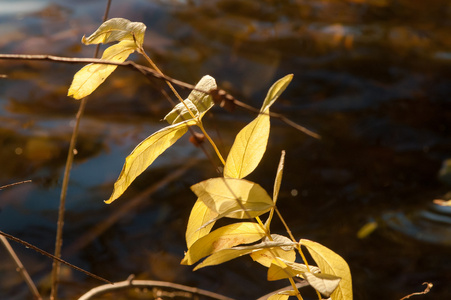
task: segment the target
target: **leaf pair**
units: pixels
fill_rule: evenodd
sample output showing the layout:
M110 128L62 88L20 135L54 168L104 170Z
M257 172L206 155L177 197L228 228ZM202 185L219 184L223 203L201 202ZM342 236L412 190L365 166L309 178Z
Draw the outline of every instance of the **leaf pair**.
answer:
M121 18L113 18L103 23L92 35L87 38L83 35L82 42L87 45L103 43L118 42L120 43L111 46L103 52L102 59L106 61L121 63L125 61L133 52L142 48L146 27L143 23L137 22L130 22L129 20ZM89 95L101 85L106 79L117 67L116 65L100 64L89 64L76 73L68 92L68 96L71 96L76 99L80 99Z

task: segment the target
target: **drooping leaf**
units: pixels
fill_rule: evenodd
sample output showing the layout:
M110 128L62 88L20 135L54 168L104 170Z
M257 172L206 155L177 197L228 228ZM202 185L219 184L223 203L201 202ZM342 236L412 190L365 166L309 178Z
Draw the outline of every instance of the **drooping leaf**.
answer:
M260 243L254 245L236 246L237 247L223 249L212 254L199 264L198 264L194 270L204 267L213 265L217 265L236 258L247 254L260 252L264 249L272 249L274 253L279 254L280 252L284 256L286 256L285 253L290 253L289 259L295 260L295 253L293 248L296 244L290 240L278 239L277 236L279 235L271 235L276 240L271 241L266 238Z
M261 112L264 112L270 108L270 107L278 98L283 92L289 84L293 78L293 74L289 74L275 82L269 90L261 108Z
M200 227L210 220L216 217L217 213L208 208L199 198L194 205L191 211L189 219L185 236L186 238L187 247L190 248L192 244L200 238L208 234L213 226L215 222L211 222L206 226L202 228Z
M303 277L303 273L311 271L313 273L318 273L319 269L313 266L309 266L309 269L305 264L296 263L292 261L288 261L282 258L278 257L277 260L273 260L269 266L268 273L267 277L269 281L279 280L282 279L294 277Z
M266 232L257 223L247 222L243 222L241 223L234 223L217 229L193 243L186 253L184 258L181 263L185 265L192 265L202 258L218 251L238 245L252 243L264 237Z
M208 94L201 92L202 91L209 92L209 91L217 88L216 82L214 78L208 75L204 75L191 92L186 100L184 100L185 104L179 102L164 118L168 123L173 124L187 120L193 118L189 112L186 107L187 105L195 117L202 117L214 104L212 97Z
M283 150L281 154L281 156L276 174L276 176L274 184L273 198L274 206L271 210L268 218L265 224L266 227L269 232L270 230L270 225L273 217L275 206L277 201L281 183L282 179L284 164L285 155L285 151Z
M334 292L332 293L331 298L334 300L352 300L353 296L352 287L352 280L350 270L348 265L344 259L340 256L331 250L324 246L318 243L305 239L301 239L300 244L306 247L320 269L322 273L332 275L341 278L341 280Z
M342 278L328 274L320 273L315 273L305 272L302 274L304 279L305 278L310 285L322 294L327 297L328 297L332 294L339 284Z
M126 19L120 18L113 18L103 23L94 33L87 38L83 35L82 42L87 45L91 44L108 43L118 41L122 41L126 40L131 41L135 43L137 47L141 47L143 43L146 27L143 23L139 22L132 22Z
M277 257L284 259L282 260L290 261L294 262L296 258L296 253L293 246L293 242L287 237L275 234L270 235L274 241L267 241L266 239L263 241L270 244L277 245L269 249L262 249L251 254L251 258L255 261L269 268L273 260Z
M274 294L267 298L267 300L286 300L291 296L295 296L295 294L291 295L283 292L290 292L288 289L287 291L281 292Z
M259 114L256 119L255 119L241 130L236 137L228 156L224 168L224 176L232 178L243 178L253 172L260 162L266 150L270 129L270 118L268 114Z
M240 219L247 218L253 218L269 211L273 204L272 200L263 188L257 184L243 179L227 178L219 177L206 180L192 186L191 189L210 209L219 214L225 213L227 217Z
M116 65L98 64L88 64L75 74L71 85L68 92L68 96L71 96L76 99L80 99L89 95L101 85L106 79L117 67ZM136 50L135 42L126 40L115 45L111 46L105 50L102 56L102 59L120 63L124 62L128 57L128 56Z
M166 127L156 132L141 142L126 159L125 163L119 177L115 183L113 192L109 199L105 201L108 205L120 196L121 196L133 181L138 176L152 164L154 160L181 137L188 129L188 127L194 125L194 120L185 122Z

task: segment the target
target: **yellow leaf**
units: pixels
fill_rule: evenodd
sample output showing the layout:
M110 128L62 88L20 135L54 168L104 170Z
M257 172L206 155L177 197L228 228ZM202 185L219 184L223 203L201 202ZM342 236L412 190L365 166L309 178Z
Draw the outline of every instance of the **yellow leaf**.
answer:
M237 245L242 244L252 243L264 237L266 232L256 223L248 222L243 222L241 223L236 223L219 228L194 242L186 253L184 258L181 263L185 265L192 265L202 258L223 249L230 248Z
M225 262L250 253L256 253L264 250L261 249L273 249L273 253L277 254L281 253L282 255L290 259L295 260L295 253L293 249L295 244L291 240L287 239L280 239L278 235L272 235L273 239L272 241L266 238L260 243L256 244L223 249L212 254L206 258L206 259L196 266L195 270L208 266L220 264ZM288 257L286 253L290 253ZM285 251L281 249L287 249Z
M115 183L113 192L109 199L105 202L109 204L122 195L135 178L138 176L152 164L154 160L181 137L188 130L188 126L194 125L195 121L189 121L166 127L156 132L141 142L126 159L125 163L119 177Z
M327 297L329 297L334 291L337 287L342 278L328 274L318 273L305 272L302 274L304 279L305 278L310 285L322 294Z
M352 279L349 267L345 260L340 256L331 250L324 246L318 243L305 239L301 239L300 244L305 246L308 250L312 257L315 261L323 274L329 274L341 278L341 280L334 292L332 293L331 298L334 300L352 300L353 296L352 287Z
M270 226L274 212L275 206L277 201L281 183L282 179L284 164L285 155L285 151L283 150L281 154L281 156L276 174L275 183L274 182L273 198L274 206L271 210L268 218L265 224L266 227L269 232L270 230Z
M288 299L290 295L279 293L275 294L274 294L267 298L267 300L286 300Z
M201 226L212 219L216 217L218 214L214 212L205 205L199 198L194 205L191 211L189 219L185 236L188 249L196 241L200 238L208 234L215 223L213 222L203 228Z
M80 99L89 95L103 83L106 79L117 67L116 65L98 64L89 64L76 73L68 92L68 96L71 96L76 99ZM131 53L132 53L136 50L136 46L134 42L125 40L106 49L103 54L102 59L109 61L112 61L120 63L125 61Z
M261 108L261 112L264 112L270 108L270 107L278 98L290 83L293 77L293 74L289 74L275 82L269 90Z
M282 258L278 257L277 259L272 261L269 267L268 272L268 280L272 281L277 280L294 277L299 277L303 278L303 273L311 271L312 273L316 273L320 272L319 268L310 265L308 269L305 264L296 263L292 261L288 261Z
M139 22L132 22L126 19L120 18L113 18L103 23L94 33L87 38L83 35L82 42L87 45L92 44L107 43L117 41L122 41L126 40L130 41L135 42L137 47L141 47L143 43L146 27L143 23Z
M224 176L232 178L244 178L253 171L254 171L260 162L265 152L269 135L270 127L270 118L268 114L259 114L256 119L255 119L240 131L236 137L228 156L224 168Z
M196 85L194 90L192 90L187 99L183 103L179 103L166 115L164 119L170 124L174 124L186 120L193 118L187 109L186 106L191 110L195 117L202 117L214 104L212 97L208 94L201 92L202 91L208 92L213 89L217 88L216 82L214 78L208 75L204 75L201 79Z
M227 217L240 219L247 218L253 218L270 210L273 205L272 200L263 188L257 184L243 179L227 178L220 177L206 180L192 186L191 189L209 208L220 215L222 214Z

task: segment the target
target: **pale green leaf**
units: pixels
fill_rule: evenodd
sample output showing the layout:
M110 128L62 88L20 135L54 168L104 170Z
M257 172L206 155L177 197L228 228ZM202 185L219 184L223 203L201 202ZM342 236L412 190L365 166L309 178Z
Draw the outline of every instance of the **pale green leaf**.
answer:
M243 179L227 178L220 177L206 180L192 186L191 189L210 209L219 214L224 214L228 217L241 219L246 218L253 218L269 211L273 204L272 200L263 188L257 184Z
M76 99L80 99L89 95L103 83L106 79L117 67L116 65L100 64L89 64L84 67L75 74L71 85L68 92L68 96L71 96ZM136 49L134 42L128 41L126 40L110 47L105 50L102 57L103 60L111 61L121 63L125 61L131 53L133 53Z
M293 77L293 74L289 74L275 82L269 90L261 108L261 112L266 112L270 107L278 98L290 83Z
M217 265L236 258L245 255L268 248L274 249L273 253L279 254L280 253L285 256L285 253L290 253L290 259L295 260L295 253L293 248L296 243L294 243L290 240L280 239L278 235L272 235L274 241L271 241L265 237L265 239L260 243L252 245L238 246L231 248L223 249L214 253L209 256L197 266L194 270L204 267L213 265ZM282 248L287 250L282 250Z
M324 246L318 243L305 239L301 239L300 244L306 247L320 269L322 273L333 275L337 277L342 278L338 286L332 294L331 297L334 300L350 300L353 298L352 285L352 280L350 270L348 265L344 259L340 256L331 250Z
M214 212L205 205L199 198L194 205L192 209L190 214L186 232L185 236L188 249L196 241L200 238L208 234L213 226L215 222L210 222L207 226L202 226L209 221L217 216L217 213Z
M253 171L254 171L260 162L266 150L270 129L270 118L268 114L259 114L256 119L255 119L241 130L236 137L228 156L224 168L224 176L232 178L244 178Z
M132 22L126 19L120 18L113 18L103 23L92 35L87 38L83 35L82 42L87 45L92 44L106 43L118 41L122 41L126 40L134 42L139 49L143 44L146 27L143 23L139 22Z
M181 263L185 265L192 265L202 258L212 254L223 249L230 248L237 245L252 243L259 240L265 236L265 232L257 223L247 222L240 223L235 223L217 229L193 243L186 253L184 258Z
M276 174L275 182L274 185L273 198L274 206L271 210L268 218L265 224L266 227L269 232L270 230L270 225L273 217L275 206L277 201L281 183L282 179L284 164L285 155L285 151L283 150L281 154L281 156Z
M152 164L154 160L181 137L187 131L189 126L194 125L195 121L189 121L166 127L156 132L141 142L126 159L125 163L119 177L115 183L113 192L109 199L105 202L108 204L112 202L124 193L125 191L134 180L138 176Z
M302 275L312 287L318 291L323 295L327 297L328 297L332 294L339 284L342 278L328 274L320 273L316 273L304 272Z
M208 92L213 89L217 88L216 82L214 78L208 75L204 75L201 79L197 84L194 90L192 90L187 99L182 103L178 103L164 118L168 123L173 124L184 121L184 120L193 119L187 108L193 113L194 117L202 117L214 104L212 97L208 94L201 92L202 91Z

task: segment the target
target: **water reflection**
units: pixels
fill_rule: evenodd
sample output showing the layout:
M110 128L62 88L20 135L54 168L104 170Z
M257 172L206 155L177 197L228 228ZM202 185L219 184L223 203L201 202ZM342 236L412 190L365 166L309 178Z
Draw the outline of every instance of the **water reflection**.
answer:
M294 81L273 109L322 134L323 140L316 141L274 121L266 159L251 178L271 190L278 158L282 149L287 149L287 162L279 205L296 236L317 240L337 251L349 261L355 280L354 286L357 299L397 299L420 288L422 281L434 281L434 298L442 299L449 295L449 253L447 216L435 207L424 208L432 199L444 193L445 188L436 178L437 171L450 152L450 114L449 29L450 5L447 1L424 2L372 0L366 1L149 1L139 0L113 3L111 15L147 23L145 47L162 69L170 76L193 83L205 74L212 74L221 86L241 100L258 107L272 82L285 74L295 73ZM0 227L51 252L52 248L61 177L74 117L78 103L65 97L72 75L81 67L46 63L1 61L0 72L9 78L0 80L0 184L31 178L34 184L0 192ZM85 233L109 219L119 207L174 170L168 166L175 163L177 168L190 158L203 156L185 140L181 141L136 182L122 203L106 207L102 201L108 197L125 157L140 140L163 126L159 121L170 108L158 91L163 84L157 80L152 83L128 70L118 70L89 100L81 131L69 192L65 246L71 246ZM252 262L243 259L223 266L218 280L218 267L195 272L177 263L184 251L183 232L189 210L195 199L186 190L192 184L214 174L207 163L200 163L184 176L145 198L143 202L67 258L90 271L113 280L124 280L132 272L143 278L170 280L216 291L240 299L256 298L281 285L266 282L264 269L254 269ZM79 45L80 37L96 29L103 14L104 1L35 1L18 15L0 12L0 53L42 53L86 57L92 56L93 48ZM232 137L253 115L239 111L231 115L217 108L208 124L221 130L223 149L230 147ZM72 298L98 283L71 273L64 297ZM363 240L356 238L357 230L371 219L382 220L386 224ZM8 281L1 275L0 297L12 298L15 291L24 289L20 281ZM38 280L44 278L51 263L31 273ZM11 274L13 268L5 257L0 264L3 274ZM30 257L28 266L44 260L23 252L20 257ZM426 242L432 240L444 248L432 249Z

